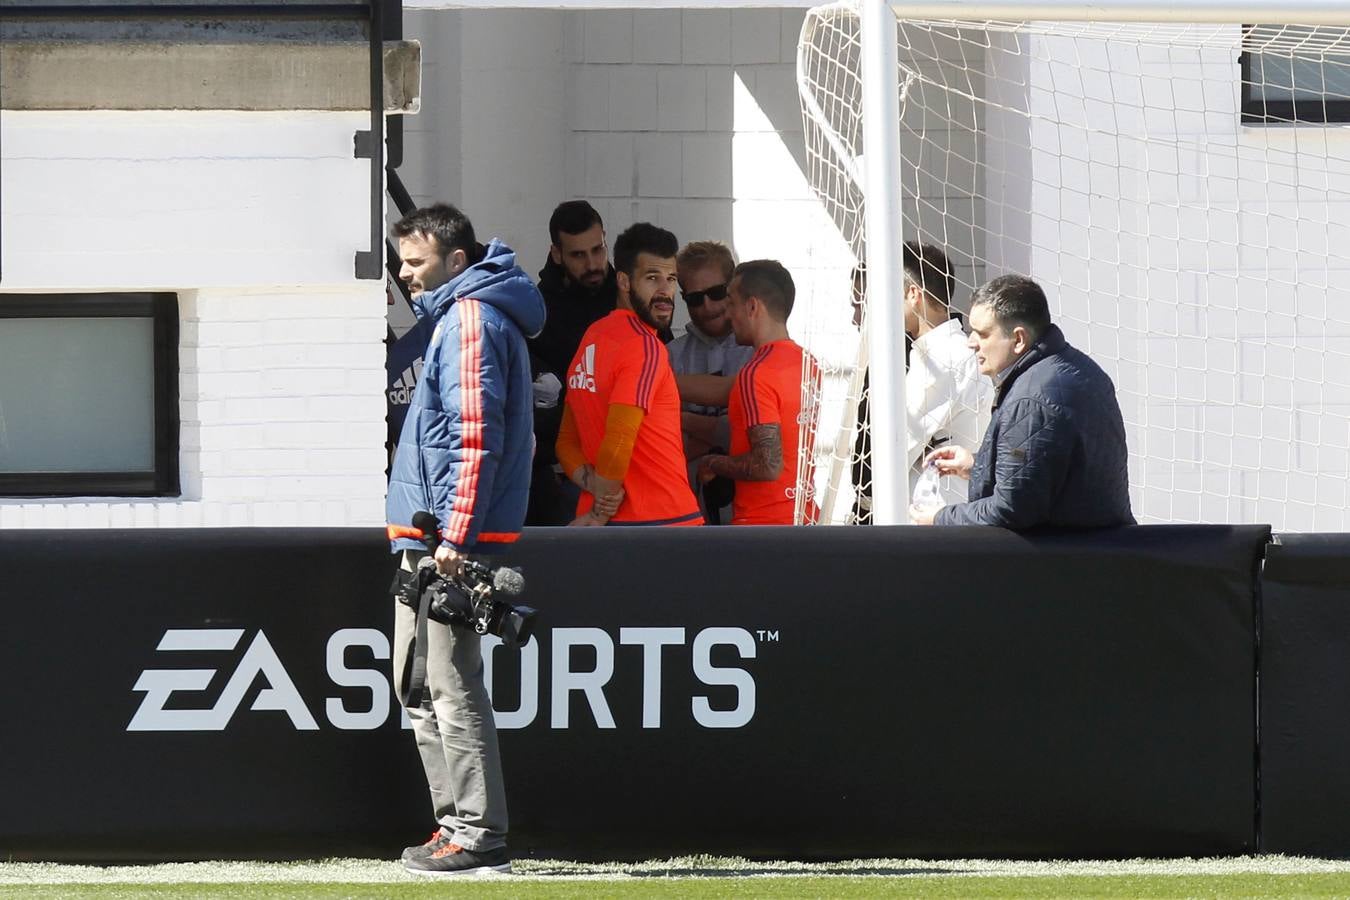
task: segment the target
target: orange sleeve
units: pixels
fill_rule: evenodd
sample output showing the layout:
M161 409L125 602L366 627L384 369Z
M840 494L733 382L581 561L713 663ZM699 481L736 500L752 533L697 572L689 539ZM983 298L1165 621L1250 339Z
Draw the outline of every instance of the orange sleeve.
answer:
M596 473L607 480L622 482L630 463L637 435L645 416L643 408L635 405L611 403L608 408L605 434L597 452Z
M565 404L563 417L555 447L556 456L563 469L564 476L570 478L573 473L586 462L577 426L571 406Z

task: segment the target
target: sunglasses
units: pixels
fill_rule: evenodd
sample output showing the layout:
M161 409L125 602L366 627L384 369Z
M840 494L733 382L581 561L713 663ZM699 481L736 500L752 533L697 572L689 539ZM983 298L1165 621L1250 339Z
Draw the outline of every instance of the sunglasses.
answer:
M719 284L700 291L682 292L682 299L691 307L701 307L706 298L715 301L720 301L728 295L728 284Z

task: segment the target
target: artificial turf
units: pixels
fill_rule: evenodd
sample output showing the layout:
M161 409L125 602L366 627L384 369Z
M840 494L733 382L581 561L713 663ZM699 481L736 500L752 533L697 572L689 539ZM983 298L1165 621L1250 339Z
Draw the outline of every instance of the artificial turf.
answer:
M696 874L621 876L614 879L514 876L387 883L174 883L162 884L84 883L0 885L0 898L89 898L93 900L121 900L125 898L290 898L294 900L336 900L340 898L384 898L400 900L419 898L577 898L842 898L892 896L935 898L1041 898L1350 897L1350 872L1276 873L1245 872L1225 874L1022 875L1004 876L950 874L706 876Z

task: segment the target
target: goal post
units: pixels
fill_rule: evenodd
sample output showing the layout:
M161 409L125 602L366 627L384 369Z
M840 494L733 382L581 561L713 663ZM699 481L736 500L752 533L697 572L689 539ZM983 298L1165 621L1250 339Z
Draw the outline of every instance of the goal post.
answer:
M900 243L911 239L941 247L955 265L954 308L964 313L972 290L1001 273L1029 274L1046 288L1055 322L1112 376L1126 421L1133 505L1142 522L1265 522L1287 531L1350 529L1350 224L1350 5L1322 0L1289 4L1137 0L1108 4L856 0L813 8L803 23L796 62L809 180L836 230L819 238L849 251L803 298L806 343L824 372L814 452L812 485L824 522L852 521L858 508L860 463L871 469L871 521L904 522L908 490ZM862 263L868 273L862 329L850 322L850 267ZM857 440L860 405L870 410L870 446Z
M875 237L865 245L869 293L874 296L900 297L904 289L899 261L890 248L900 248L904 235L899 186L893 161L901 158L898 96L895 88L897 67L896 20L886 0L862 0L860 16L864 167L864 185L879 185L864 208L867 234ZM898 303L872 304L867 310L868 329L866 335L871 390L879 397L904 397L905 379L904 353L895 353L894 337L903 331L904 319ZM905 403L875 403L870 410L870 447L873 473L904 472L907 419ZM905 521L909 494L907 477L876 479L874 474L872 494L872 519L878 524L895 524Z

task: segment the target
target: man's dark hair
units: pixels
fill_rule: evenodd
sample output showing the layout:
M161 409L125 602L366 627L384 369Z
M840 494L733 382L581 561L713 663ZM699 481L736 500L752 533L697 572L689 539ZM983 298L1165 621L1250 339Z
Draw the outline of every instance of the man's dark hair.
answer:
M955 274L953 266L943 251L931 244L921 244L916 241L904 241L902 253L902 265L905 276L933 300L949 308L955 288Z
M1026 276L1012 274L998 277L981 286L973 295L971 306L986 305L990 308L995 321L1005 334L1009 334L1016 326L1025 328L1033 344L1042 336L1052 322L1045 293L1037 283Z
M597 210L586 200L571 200L560 203L554 210L549 221L549 232L552 246L560 247L560 234L576 235L584 232L596 225L603 227L603 221Z
M442 257L448 256L455 250L463 250L470 264L477 262L483 255L483 248L476 241L474 229L468 217L450 204L441 203L427 207L416 209L393 225L392 232L397 239L420 234L435 240L439 252Z
M650 223L640 222L631 226L618 236L613 247L615 269L633 278L638 255L644 252L663 259L675 259L679 250L679 242L674 234Z
M792 310L795 298L795 285L789 272L782 264L774 260L762 259L743 262L735 268L733 279L739 279L738 293L742 298L755 297L763 303L777 321L786 322Z

